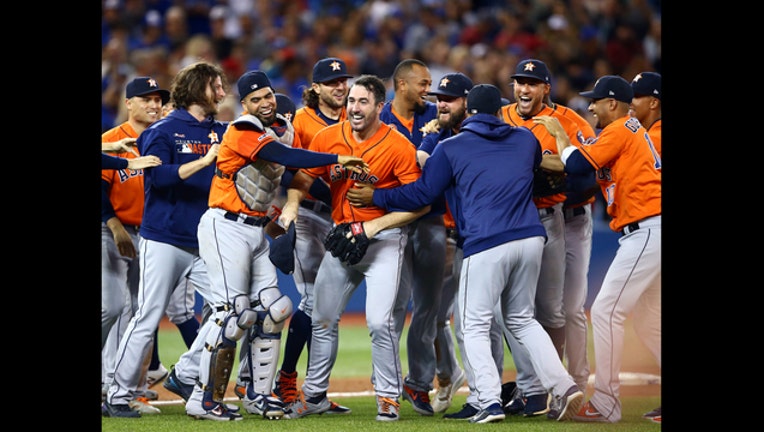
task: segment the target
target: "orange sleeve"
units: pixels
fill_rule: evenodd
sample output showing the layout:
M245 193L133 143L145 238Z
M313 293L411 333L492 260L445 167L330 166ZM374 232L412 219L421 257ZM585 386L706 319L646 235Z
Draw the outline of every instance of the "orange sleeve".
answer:
M216 168L231 177L246 164L257 160L257 154L263 146L275 139L267 133L248 129L242 130L230 125L223 136L216 162ZM251 211L239 197L234 181L230 178L224 178L214 175L212 180L208 202L209 206L213 208L220 208L230 211L255 216L264 216L266 212Z
M142 221L144 202L144 169L132 170L127 168L123 170L102 170L102 179L110 184L109 198L116 216L123 224L140 225ZM137 138L138 135L129 123L126 122L107 131L102 134L102 142L113 142L127 137ZM123 158L136 158L134 154L130 152L109 153ZM137 146L135 149L138 153Z
M617 233L626 225L661 213L662 178L660 157L653 151L647 132L636 119L626 116L616 120L604 128L594 143L583 145L580 149L581 153L594 167L598 168L597 178L607 202L607 212L611 217L610 228Z

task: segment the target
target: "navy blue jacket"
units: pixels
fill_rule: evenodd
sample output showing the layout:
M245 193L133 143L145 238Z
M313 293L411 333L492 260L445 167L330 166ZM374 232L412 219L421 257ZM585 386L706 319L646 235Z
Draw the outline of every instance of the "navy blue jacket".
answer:
M414 210L431 203L444 192L457 225L458 232L463 239L464 258L510 241L536 236L547 236L532 199L534 170L541 164L541 148L537 139L529 129L522 127L514 127L495 116L487 114L477 114L464 120L460 132L452 137L440 142L426 163L421 177L416 181L396 188L375 190L373 197L374 204L392 210Z
M211 116L200 122L183 109L176 109L166 116L149 126L138 138L137 145L141 155L156 155L162 160L162 165L144 169L145 203L140 235L144 238L174 245L179 247L198 248L197 229L202 214L207 210L210 187L216 164L212 163L183 181L178 175L179 167L186 163L197 160L207 153L212 144L219 144L227 127L227 122L216 121Z

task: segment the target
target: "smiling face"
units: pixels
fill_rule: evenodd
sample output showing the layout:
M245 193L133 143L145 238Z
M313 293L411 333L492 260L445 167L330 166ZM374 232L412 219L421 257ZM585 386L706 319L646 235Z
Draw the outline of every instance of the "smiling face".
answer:
M514 79L514 83L513 88L515 100L517 101L517 111L521 116L525 118L533 116L540 112L543 108L543 101L550 91L551 85L536 79L524 77L519 77Z
M361 85L353 85L350 89L348 96L347 109L347 113L351 126L352 130L361 136L366 137L369 132L375 131L379 121L379 117L384 101L377 101L372 91Z
M312 85L313 91L318 94L319 104L319 108L324 106L329 108L331 110L341 109L345 104L349 89L347 84L348 80L347 78L339 78L337 79L321 83L313 83Z
M263 87L251 92L241 101L243 110L248 113L255 116L261 121L264 126L269 126L275 121L277 110L277 102L274 91L271 87Z
M162 99L160 93L151 93L139 96L135 96L126 100L126 106L129 118L142 126L146 127L162 117Z
M429 69L420 65L413 65L409 73L400 79L399 84L404 98L412 109L417 112L422 112L426 106L426 102L432 83L432 78Z

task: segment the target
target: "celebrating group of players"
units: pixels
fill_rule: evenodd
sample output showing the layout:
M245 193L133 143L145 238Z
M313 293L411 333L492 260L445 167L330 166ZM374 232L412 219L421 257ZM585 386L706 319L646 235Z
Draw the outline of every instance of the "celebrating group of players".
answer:
M434 84L427 65L418 59L401 60L391 76L395 97L387 101L385 81L374 75L351 76L342 59L330 57L314 64L312 84L303 91L303 108L278 97L265 72L247 71L236 82L243 115L228 124L214 119L227 84L221 67L205 62L190 64L174 77L169 95L148 77L137 77L141 92L128 91L126 101L152 113L142 132L133 134L138 152L117 154L126 158L157 156L161 163L140 169L104 170L104 220L103 241L123 282L104 281L102 291L124 301L108 306L132 316L119 334L102 414L111 417L137 417L160 410L145 402L146 366L161 317L185 301L176 292L188 280L205 301L205 312L197 334L163 384L184 399L189 417L224 421L241 420L240 406L223 402L238 344L242 340L235 389L246 412L272 419L352 412L327 398L330 377L338 352L338 324L350 297L364 279L367 283L366 320L371 337L372 377L380 421L398 421L401 397L425 417L447 411L456 390L466 381L471 391L462 409L443 418L482 423L501 421L506 415L545 416L553 420L617 422L622 418L618 379L625 317L634 312L635 328L660 365L660 232L661 194L660 119L661 76L645 71L629 82L618 76L602 76L587 96L598 131L576 112L549 100L552 78L544 62L533 58L519 62L512 77L515 103L504 104L496 86L474 83L463 73L450 73ZM586 300L594 194L604 195L611 228L624 236L591 311L596 363L594 393L584 404L588 381ZM295 225L292 275L301 297L297 307L280 291L269 241ZM339 235L346 247L363 245L349 261L324 243L334 226L349 227ZM501 384L504 342L508 345L517 369L517 382ZM398 346L411 303L407 373L404 377ZM114 246L122 241L111 227L118 222L133 229L130 254ZM308 368L301 387L297 388L297 360L307 346ZM104 343L115 319L102 310ZM116 186L130 180L144 191L119 192ZM116 201L141 217L123 220ZM281 333L291 316L280 368ZM175 109L160 119L161 106L171 99ZM452 336L456 337L464 369L458 363ZM660 423L660 407L645 416ZM127 267L135 298L130 298ZM438 384L433 402L428 393Z

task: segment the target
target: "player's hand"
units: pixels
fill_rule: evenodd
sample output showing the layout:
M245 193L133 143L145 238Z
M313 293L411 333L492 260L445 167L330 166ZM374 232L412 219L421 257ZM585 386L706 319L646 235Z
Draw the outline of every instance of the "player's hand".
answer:
M139 156L138 152L134 149L138 138L127 137L114 142L102 142L102 151L105 152L122 153L127 152L131 153L136 156Z
M154 155L150 155L146 156L142 156L135 158L128 158L128 168L134 170L158 166L162 164L162 162L160 158Z
M366 183L360 183L356 182L354 185L355 187L348 190L346 196L350 204L356 207L364 207L373 205L373 195L375 188L373 185Z
M346 169L350 170L359 174L367 173L371 170L368 165L362 158L354 156L346 155L338 155L338 163L342 165Z
M118 250L121 256L128 258L134 258L137 256L135 247L133 242L129 234L121 224L118 228L112 229L114 240Z
M440 128L439 123L437 118L435 118L426 123L420 130L423 134L424 135L431 133L438 133Z
M277 223L286 231L293 222L297 219L298 215L298 211L299 205L293 203L287 202L283 207L280 214L277 219Z
M220 144L213 144L208 151L204 156L202 159L204 160L205 166L208 166L214 163L217 157L219 150Z

